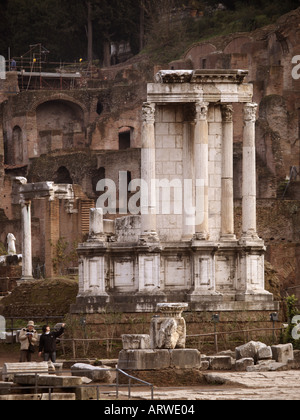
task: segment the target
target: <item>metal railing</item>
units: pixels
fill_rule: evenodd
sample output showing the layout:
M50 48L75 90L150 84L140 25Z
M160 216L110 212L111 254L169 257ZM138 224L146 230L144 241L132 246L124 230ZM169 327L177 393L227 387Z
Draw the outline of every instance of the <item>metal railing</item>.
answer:
M45 393L43 392L38 392L44 390L48 393L50 401L55 389L64 390L74 393L77 389L86 388L96 388L96 399L98 402L101 398L101 394L106 394L105 390L109 388L115 388L115 397L117 401L120 396L120 389L127 389L127 397L130 401L131 397L132 388L136 388L145 387L150 388L150 396L149 400L154 400L154 385L131 375L118 368L113 368L109 369L100 369L104 372L116 372L116 381L112 384L99 383L73 386L62 386L38 385L39 375L54 376L65 376L62 374L70 374L70 371L64 370L51 373L48 374L44 372L27 372L23 371L17 372L7 373L7 376L24 375L35 375L34 381L34 385L13 386L14 395L18 391L22 391L23 395L25 390L34 391L34 394ZM120 375L122 375L128 379L128 384L124 384L120 383ZM83 377L85 373L91 373L91 370L84 370L84 369L79 372ZM6 393L11 391L11 384L8 384ZM1 391L6 389L2 386ZM81 377L77 375L71 377ZM134 385L134 381L139 383L135 384Z
M264 332L268 331L272 333L272 337L274 344L275 342L275 337L276 331L280 331L281 332L281 334L284 329L284 326L278 327L273 326L272 328L267 327L263 328L257 328L247 329L232 331L216 331L211 333L207 333L188 335L186 337L187 339L192 338L196 338L200 339L206 337L213 337L214 339L214 344L216 353L218 353L219 349L219 336L222 336L238 334L243 334L243 335L247 334L247 338L243 340L246 342L250 340L250 338L249 334L255 332L260 332L264 331Z
M245 336L245 340L249 339L249 334L253 332L269 331L274 339L276 331L281 331L285 328L283 326L276 328L274 323L273 327L255 328L249 329L241 329L234 331L217 331L205 333L187 335L187 339L193 338L215 337L232 335L237 334L241 334ZM83 347L85 343L102 342L107 342L108 345L114 342L120 342L123 340L119 337L93 338L77 338L73 337L71 338L60 338L60 342L64 345L64 343L71 343L74 360L77 358L77 351L76 347L77 343L82 343ZM24 320L19 317L6 317L6 331L11 333L11 342L14 343L14 338L13 333L20 330L20 327L16 328L15 323L16 320ZM36 321L41 321L47 324L48 323L55 320L58 322L64 322L64 315L57 315L55 316L35 317L31 317L31 320ZM37 331L41 330L41 327L37 326L36 329ZM10 320L10 326L7 324ZM300 285L295 287L300 287Z
M15 325L15 321L19 320L19 321L23 320L23 318L17 317L6 317L6 328L6 332L11 333L11 343L14 344L14 332L19 330L23 328L21 327L16 328ZM64 319L64 315L58 315L56 316L35 317L30 317L30 320L35 321L42 321L46 324L51 321L56 320L57 322L61 321L62 323ZM36 330L41 330L42 328L37 326ZM8 326L8 322L7 321L10 321L10 326Z

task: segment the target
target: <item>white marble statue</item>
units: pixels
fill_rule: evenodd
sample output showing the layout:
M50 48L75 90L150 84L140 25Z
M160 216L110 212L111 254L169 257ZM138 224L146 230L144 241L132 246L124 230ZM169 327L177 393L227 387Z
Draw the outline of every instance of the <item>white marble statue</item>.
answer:
M17 254L16 249L16 239L14 235L10 233L7 235L8 253L10 255L15 255Z

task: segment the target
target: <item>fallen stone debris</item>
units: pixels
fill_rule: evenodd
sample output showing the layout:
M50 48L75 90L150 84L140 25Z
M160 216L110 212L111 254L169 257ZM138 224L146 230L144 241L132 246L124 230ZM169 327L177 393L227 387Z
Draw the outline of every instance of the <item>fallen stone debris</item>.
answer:
M45 362L41 363L5 363L2 370L2 382L0 382L0 401L5 400L34 400L97 400L98 396L96 384L106 384L115 382L116 376L115 370L107 366L96 367L88 364L76 364L71 367L71 375L63 375L63 363L50 363Z
M260 342L251 341L235 349L235 354L227 355L205 356L201 354L201 370L234 370L238 372L256 372L279 371L295 369L300 369L300 350L293 350L292 343L269 346Z

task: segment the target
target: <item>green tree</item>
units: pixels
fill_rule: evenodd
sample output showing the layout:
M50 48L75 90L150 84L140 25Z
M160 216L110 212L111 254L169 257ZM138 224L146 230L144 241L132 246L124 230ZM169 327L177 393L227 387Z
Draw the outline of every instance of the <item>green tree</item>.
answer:
M66 6L66 2L62 0L37 0L33 2L29 0L9 0L6 6L1 4L1 12L5 14L7 23L5 36L6 50L10 47L12 56L20 56L26 53L31 45L40 43L50 50L52 59L66 61L73 60L74 56L80 54L82 49L82 35L79 26L72 23L72 19Z

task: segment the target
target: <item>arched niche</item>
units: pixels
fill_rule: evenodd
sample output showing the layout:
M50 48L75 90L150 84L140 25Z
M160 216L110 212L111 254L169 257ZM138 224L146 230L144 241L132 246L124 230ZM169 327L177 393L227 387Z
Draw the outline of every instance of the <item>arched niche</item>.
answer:
M57 99L44 102L36 107L37 128L38 132L40 154L49 153L50 151L63 149L78 148L83 147L85 143L85 135L84 114L82 108L77 104L70 101Z
M54 179L55 184L73 184L73 180L72 179L69 171L65 166L61 166L56 172L54 178Z

